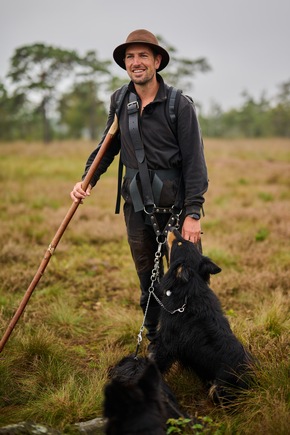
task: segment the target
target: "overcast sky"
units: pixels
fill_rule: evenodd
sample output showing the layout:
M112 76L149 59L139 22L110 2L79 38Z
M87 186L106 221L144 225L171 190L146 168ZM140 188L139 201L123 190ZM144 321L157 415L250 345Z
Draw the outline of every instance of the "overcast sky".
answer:
M244 90L257 99L265 91L268 98L278 93L278 85L290 80L290 0L149 0L140 2L131 0L0 0L0 78L4 77L9 67L9 60L15 49L23 45L39 42L77 51L82 54L89 50L95 50L100 60L112 59L112 50L118 45L124 42L130 32L138 28L145 28L161 36L177 49L178 55L190 58L206 57L212 68L211 72L197 76L191 93L194 99L200 102L205 110L209 107L212 101L219 103L224 110L239 106L243 101L241 94Z

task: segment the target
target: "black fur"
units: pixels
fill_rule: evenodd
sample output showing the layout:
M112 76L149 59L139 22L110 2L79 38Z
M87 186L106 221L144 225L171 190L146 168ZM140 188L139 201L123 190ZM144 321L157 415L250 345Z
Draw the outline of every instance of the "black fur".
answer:
M203 256L192 242L185 241L177 230L173 229L168 237L170 252L170 266L160 283L163 294L163 303L167 310L161 309L159 332L153 357L162 373L166 372L175 361L179 361L182 365L194 371L203 381L212 386L210 392L215 401L232 401L238 388L247 388L248 380L246 376L250 371L251 357L233 333L227 319L223 313L219 299L209 287L209 279L211 274L219 273L221 269L207 257ZM184 312L169 313L185 305Z
M164 435L166 432L166 422L168 418L178 418L185 415L182 413L176 400L168 385L164 382L158 369L155 363L147 358L134 358L134 356L126 356L117 365L110 369L109 375L112 381L105 386L104 416L108 419L106 431L106 435L128 435L132 434L149 435Z

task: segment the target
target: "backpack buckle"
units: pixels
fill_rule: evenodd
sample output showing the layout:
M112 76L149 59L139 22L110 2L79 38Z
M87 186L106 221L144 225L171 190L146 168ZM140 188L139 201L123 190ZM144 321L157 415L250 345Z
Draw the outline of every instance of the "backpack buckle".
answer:
M128 112L129 115L137 112L138 110L139 112L139 104L137 100L136 101L130 102L127 104L127 108Z

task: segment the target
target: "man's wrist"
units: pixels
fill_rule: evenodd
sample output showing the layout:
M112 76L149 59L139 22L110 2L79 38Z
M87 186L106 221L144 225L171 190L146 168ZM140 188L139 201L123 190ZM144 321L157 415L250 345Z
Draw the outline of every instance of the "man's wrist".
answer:
M200 218L200 214L196 213L191 213L186 216L188 216L195 220L199 220Z

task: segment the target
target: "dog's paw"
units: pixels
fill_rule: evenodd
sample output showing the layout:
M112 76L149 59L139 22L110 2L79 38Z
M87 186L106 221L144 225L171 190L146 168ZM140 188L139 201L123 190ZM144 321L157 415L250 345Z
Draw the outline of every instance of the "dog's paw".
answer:
M210 388L208 394L209 398L213 401L215 401L217 394L217 386L216 384L212 384Z
M220 391L220 387L219 385L214 383L215 384L212 384L209 390L208 395L209 397L215 405L220 405L221 403Z

